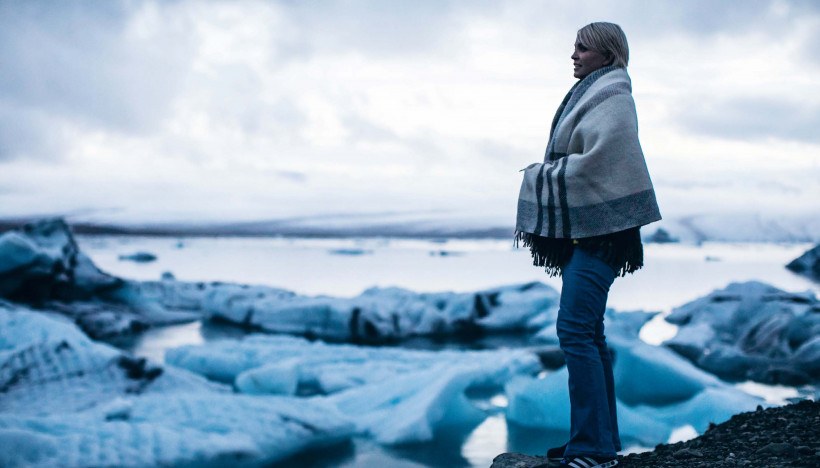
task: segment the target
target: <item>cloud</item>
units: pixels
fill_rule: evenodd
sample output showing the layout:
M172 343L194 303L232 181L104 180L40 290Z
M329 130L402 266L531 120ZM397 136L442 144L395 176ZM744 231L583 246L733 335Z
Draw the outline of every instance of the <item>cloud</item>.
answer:
M766 23L761 20L772 17L772 0L747 0L741 3L724 0L690 0L682 2L654 2L632 1L627 8L629 12L628 16L639 21L641 25L639 30L655 34L659 33L684 31L690 34L699 36L717 34L724 34L752 28L759 28Z
M0 102L32 112L40 112L77 123L115 131L142 132L155 129L166 113L184 77L191 45L185 34L185 28L151 30L160 19L150 18L164 13L151 8L151 3L117 2L0 2L0 98ZM140 7L145 10L142 16L138 15Z
M0 163L12 161L24 157L50 161L58 160L61 153L61 149L64 139L57 125L46 115L42 112L0 102Z
M299 183L303 183L307 181L307 174L303 173L304 172L279 170L280 171L276 171L276 175L282 178L290 181Z
M347 1L320 0L308 2L293 1L281 3L289 20L298 30L298 41L303 53L327 53L334 54L350 52L381 57L401 56L421 54L435 50L439 52L448 46L447 39L460 28L459 22L465 12L489 9L492 1L460 2L453 0L425 0L402 2L387 2L379 0Z
M812 83L804 65L820 63L816 47L819 1L597 1L553 0L384 2L380 0L263 1L115 0L103 2L0 2L0 184L19 181L24 190L4 196L4 210L14 202L19 210L92 208L104 202L123 208L115 216L237 218L342 210L421 209L442 204L459 211L478 205L487 216L508 217L520 181L518 169L542 156L552 113L572 81L569 53L575 29L593 20L610 20L624 25L635 55L630 72L635 82L643 140L663 174L681 156L698 152L710 164L729 166L729 153L751 161L790 140L811 157L820 105L803 99ZM702 180L703 175L692 171L680 183ZM750 162L749 171L765 172Z
M395 141L400 138L391 130L383 126L377 124L359 115L351 113L342 117L341 121L348 133L348 139L352 142L367 141L374 142Z
M699 99L692 99L691 103L700 103L688 107L679 114L679 124L688 130L701 134L723 138L748 141L752 140L757 141L769 139L785 140L815 144L820 144L820 134L817 130L820 126L820 106L809 102L792 102L770 97L738 97L726 99L713 99L705 96Z
M820 43L820 24L816 24L807 35L800 47L798 53L799 53L798 60L802 60L807 57L812 61L815 67L820 67L820 48L816 45Z

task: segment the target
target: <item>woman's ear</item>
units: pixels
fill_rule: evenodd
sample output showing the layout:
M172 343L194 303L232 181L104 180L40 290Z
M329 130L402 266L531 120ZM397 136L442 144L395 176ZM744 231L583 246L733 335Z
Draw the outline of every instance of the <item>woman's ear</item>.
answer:
M605 66L610 66L614 64L615 56L615 55L610 52L606 54L606 57L607 59L605 63Z

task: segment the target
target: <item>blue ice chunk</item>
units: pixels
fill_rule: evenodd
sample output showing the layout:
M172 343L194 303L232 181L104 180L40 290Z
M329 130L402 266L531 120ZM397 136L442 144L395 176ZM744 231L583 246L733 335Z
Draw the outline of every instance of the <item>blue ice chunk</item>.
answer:
M568 376L567 370L564 368L548 375L542 379L520 376L511 380L505 388L508 400L507 419L522 426L570 432L570 402L567 382ZM623 439L635 440L648 445L654 445L666 441L671 433L672 427L668 424L653 417L650 412L634 409L617 401L617 406L620 435Z
M160 367L89 339L74 324L0 302L0 419L0 466L52 467L121 466L205 466L264 465L280 461L299 452L349 440L356 427L330 403L317 399L287 397L236 395L202 377L172 366Z
M625 344L622 340L610 340L610 344L615 350L616 359L613 368L616 385L616 393L619 399L629 405L645 404L659 406L687 400L707 388L724 385L718 378L695 367L689 362L667 348L649 345L639 341L633 341Z
M733 415L743 412L755 410L758 405L769 406L762 399L750 395L733 387L725 386L707 388L690 399L676 404L660 407L639 407L638 410L653 418L657 418L673 427L678 427L689 424L701 433L708 429L710 422L717 424L724 422Z

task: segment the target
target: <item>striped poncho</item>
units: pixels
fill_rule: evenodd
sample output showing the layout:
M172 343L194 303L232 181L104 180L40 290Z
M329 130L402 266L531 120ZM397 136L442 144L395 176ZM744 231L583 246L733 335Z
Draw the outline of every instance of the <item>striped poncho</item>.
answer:
M638 227L661 219L652 184L639 142L636 111L631 92L631 81L625 69L609 66L592 72L573 87L562 102L553 121L544 162L533 164L525 169L519 197L516 227L516 240L531 248L536 265L545 266L549 272L559 273L565 258L559 251L570 240L593 239L608 235L633 232L637 235ZM641 266L627 266L623 270L630 273Z

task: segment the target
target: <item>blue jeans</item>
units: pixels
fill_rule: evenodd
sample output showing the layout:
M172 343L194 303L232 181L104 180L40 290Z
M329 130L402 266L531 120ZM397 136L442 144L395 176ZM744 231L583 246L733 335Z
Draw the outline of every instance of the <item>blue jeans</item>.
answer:
M595 253L576 246L570 259L563 269L563 281L557 323L557 330L560 346L564 353L569 376L569 390L571 410L570 438L564 456L575 456L584 455L600 457L613 457L621 448L618 431L612 361L604 333L604 315L609 289L616 276L616 271Z

